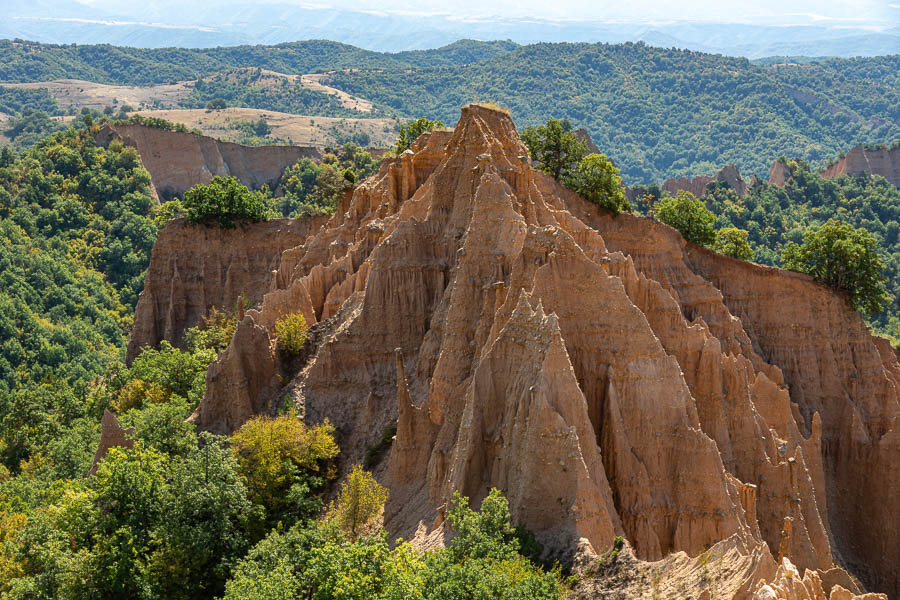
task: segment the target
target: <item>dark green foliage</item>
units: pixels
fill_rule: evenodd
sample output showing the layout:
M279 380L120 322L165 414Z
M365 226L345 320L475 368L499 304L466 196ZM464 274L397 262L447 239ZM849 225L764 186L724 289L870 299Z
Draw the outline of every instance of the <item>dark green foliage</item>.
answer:
M879 142L900 137L900 91L900 56L836 60L787 68L752 65L747 59L629 44L538 44L523 46L482 61L464 65L333 72L326 80L328 84L405 115L426 113L449 123L459 116L459 108L473 98L491 98L510 108L519 127L541 124L549 114L586 128L599 147L618 164L627 183L658 181L680 175L706 175L726 163L736 163L743 174L765 174L776 157L785 151L811 161L822 161L859 142Z
M258 191L251 191L236 178L215 176L208 185L197 185L186 192L182 204L188 222L195 224L205 224L218 223L221 228L233 228L238 224L242 225L267 220L273 215L265 193Z
M805 231L817 228L832 218L837 218L856 229L861 227L875 237L886 277L886 289L891 299L883 313L869 318L869 323L879 332L894 336L900 329L900 311L896 300L900 291L900 190L881 177L862 177L842 176L832 179L824 179L811 169L808 163L800 160L785 160L791 174L784 188L762 183L753 186L748 195L740 197L725 183L710 184L704 200L716 215L718 228L736 227L748 231L748 241L754 251L753 260L762 264L782 266L782 252L789 243L802 244Z
M603 154L592 153L585 156L579 161L571 171L565 182L566 186L581 195L589 201L615 214L624 211L631 210L631 206L625 194L624 186L620 177L618 168Z
M556 599L564 597L564 589L556 574L542 572L519 553L519 545L509 524L508 505L502 495L494 489L483 502L479 513L470 509L466 498L456 495L451 510L451 523L458 533L447 548L419 554L405 543L391 550L384 534L362 537L352 543L339 529L327 523L309 528L296 527L285 533L273 533L248 553L247 558L240 563L226 589L225 600L287 600L293 598L310 598L314 600L388 600L406 598L429 600L505 600Z
M32 146L41 139L54 132L64 128L61 123L39 110L25 109L20 116L11 118L4 133L17 148L26 148Z
M50 493L51 511L35 511L12 545L6 548L7 557L27 565L23 578L0 582L0 590L9 585L7 598L209 598L222 593L231 566L252 544L248 532L259 515L247 498L246 490L237 473L237 465L223 439L203 434L184 455L168 455L140 444L132 450L112 448L95 476L70 482L66 494Z
M846 223L835 220L830 220L818 228L804 232L802 244L789 243L781 255L786 268L806 273L849 295L850 303L854 308L871 316L879 315L891 299L885 289L885 280L882 261L878 253L877 239L863 228L855 229Z
M684 238L692 242L706 246L713 244L716 238L716 232L714 226L717 218L702 202L689 192L680 190L675 197L664 197L654 204L652 211L653 216L662 222L673 227L681 232Z
M325 83L374 102L377 111L403 118L427 113L449 124L457 120L460 107L475 98L492 98L510 108L520 126L538 125L551 113L587 129L599 147L620 166L627 183L658 181L677 175L707 175L723 164L733 162L746 174L764 174L776 157L785 152L818 164L857 143L879 143L900 137L900 55L867 58L814 61L800 65L767 66L739 58L652 47L641 44L539 44L519 46L505 42L459 42L437 50L381 55L334 42L308 41L270 46L245 46L209 49L142 49L107 46L60 46L2 41L0 45L0 80L21 82L72 77L105 83L144 84L196 79L210 73L228 72L195 89L196 107L205 106L218 78L224 82L220 92L252 107L343 115L326 94L296 90L286 95L280 88L248 84L263 68L289 74L328 72Z
M177 123L158 117L148 117L137 114L132 114L124 122L167 131L172 131L184 133L189 133L200 134L200 130L188 128L184 123Z
M396 153L399 154L408 149L416 139L424 133L443 126L440 120L431 120L425 117L420 117L416 119L408 122L400 128L400 130L395 148Z
M46 88L31 89L27 88L0 87L0 112L10 115L17 115L23 113L27 110L37 110L52 115L62 114L56 99L52 96Z
M361 117L361 113L346 108L333 96L323 92L310 89L302 84L298 78L293 80L282 78L278 75L268 75L258 68L240 68L226 71L202 78L195 85L190 96L181 104L187 108L205 108L209 110L220 110L228 106L247 107L295 114L352 117Z
M537 163L536 167L561 182L568 180L577 165L589 153L585 142L577 138L569 121L550 118L545 124L537 127L528 127L522 130L521 135L522 140L528 148L532 158Z
M276 210L286 217L306 216L333 213L342 194L356 183L374 173L378 165L370 154L352 142L348 142L338 148L329 148L319 165L307 158L300 159L296 164L285 169L280 183L285 196L274 200Z

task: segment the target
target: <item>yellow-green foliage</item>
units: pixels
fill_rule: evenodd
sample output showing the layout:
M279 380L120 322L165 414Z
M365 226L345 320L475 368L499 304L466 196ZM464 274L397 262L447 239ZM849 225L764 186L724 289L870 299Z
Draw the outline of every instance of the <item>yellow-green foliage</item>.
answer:
M381 516L389 493L387 489L379 484L369 472L364 470L358 464L349 475L343 485L338 499L330 505L328 517L339 525L346 535L353 539L362 534L370 533L372 529L377 529L377 521Z
M322 462L338 455L339 449L333 437L334 427L327 421L315 426L308 426L292 412L275 418L257 417L244 424L232 438L232 448L253 501L269 508L276 507L284 502L285 493L295 481L298 469L307 471L320 472Z
M305 319L301 313L292 313L283 316L275 322L275 332L279 349L289 354L298 354L303 348L306 343L308 334L308 326Z
M7 544L13 541L26 524L27 518L24 513L6 513L0 512L0 593L8 591L7 583L25 574L25 566L21 561L6 550Z
M171 392L154 382L148 382L135 378L122 387L115 399L112 401L111 406L118 414L123 414L133 408L141 408L145 402L153 404L166 402L171 397Z

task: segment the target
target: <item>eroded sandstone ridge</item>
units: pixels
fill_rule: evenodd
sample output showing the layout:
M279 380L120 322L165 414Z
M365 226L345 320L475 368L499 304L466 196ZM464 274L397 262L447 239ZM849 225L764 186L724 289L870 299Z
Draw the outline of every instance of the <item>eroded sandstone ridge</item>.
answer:
M900 188L900 147L871 149L867 150L861 144L851 150L843 157L821 172L823 177L830 178L845 174L850 175L881 175L894 185Z
M749 193L750 186L743 179L734 163L724 166L715 176L700 176L692 178L684 177L669 179L663 184L662 189L674 197L678 191L683 190L690 192L698 198L706 194L708 184L715 182L725 182L739 195L745 195Z
M385 523L391 534L414 538L422 545L441 543L447 499L458 489L477 502L494 486L506 493L514 519L527 525L553 552L606 551L616 535L624 536L641 564L670 566L701 582L697 560L711 554L722 560L716 597L843 598L862 591L842 565L874 589L897 594L900 557L900 430L897 388L900 366L891 347L873 337L842 299L807 277L730 259L689 244L673 229L639 217L609 217L534 169L508 114L482 106L465 106L455 130L425 134L403 155L383 161L380 172L361 184L317 234L284 254L260 309L248 311L227 351L209 369L206 395L193 418L200 427L229 431L268 406L273 395L290 393L311 422L328 418L337 427L343 460L351 465L394 424L397 430L387 463L376 471L390 490ZM280 315L300 310L314 326L316 344L293 371L286 371L274 349L273 323ZM804 592L784 584L788 566L804 574Z
M190 226L182 219L171 220L159 234L153 249L144 287L136 307L133 327L127 350L127 361L131 361L144 346L156 346L163 338L178 346L182 344L184 331L198 324L211 307L226 311L233 310L237 301L243 297L252 305L258 304L270 289L274 272L279 265L282 252L301 244L327 221L327 216L297 219L276 219L232 229L222 229L217 226Z
M257 190L267 184L272 191L277 190L285 168L294 164L300 158L321 159L321 153L317 148L293 146L266 146L252 147L229 142L223 142L210 137L196 134L170 131L134 124L111 125L107 123L96 136L97 142L105 146L112 140L120 140L123 144L136 148L144 166L151 175L152 189L159 200L164 201L181 196L195 184L208 184L213 176L234 176L250 189Z

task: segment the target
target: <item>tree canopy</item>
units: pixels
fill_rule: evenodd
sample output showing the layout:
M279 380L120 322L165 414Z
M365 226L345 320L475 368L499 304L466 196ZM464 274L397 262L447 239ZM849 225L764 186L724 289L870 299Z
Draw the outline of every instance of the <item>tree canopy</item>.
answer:
M877 239L863 228L856 228L837 220L830 220L817 228L811 228L805 232L801 244L789 243L781 254L786 268L809 274L831 286L848 294L851 305L856 309L869 315L880 314L891 299L886 291L882 260L877 251Z
M401 126L395 149L398 155L408 149L416 139L424 133L443 126L442 122L438 120L431 120L425 117L420 117Z
M675 197L663 197L654 204L652 211L653 216L662 222L673 227L681 232L685 239L706 246L713 244L716 239L715 223L717 218L704 204L691 193L680 189Z
M589 152L586 143L576 136L570 121L550 118L545 124L535 127L527 127L521 131L521 138L527 147L538 168L561 182L571 177L577 165Z
M217 222L221 228L232 228L239 224L247 224L267 220L272 217L273 213L268 204L266 194L260 191L251 191L236 178L215 176L208 185L197 185L186 192L182 203L188 222L195 224L208 224Z

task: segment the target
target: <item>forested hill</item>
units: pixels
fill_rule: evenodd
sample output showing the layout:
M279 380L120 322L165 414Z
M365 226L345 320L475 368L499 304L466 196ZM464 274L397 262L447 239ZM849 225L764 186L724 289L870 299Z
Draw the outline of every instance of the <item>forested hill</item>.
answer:
M772 162L781 155L800 157L815 164L857 143L878 143L900 138L900 55L865 59L834 59L822 63L758 66L745 59L686 51L659 49L640 44L538 44L519 48L487 60L466 65L409 70L336 72L328 79L329 84L406 114L421 114L451 122L457 106L473 98L492 100L510 108L518 126L537 124L550 116L569 119L576 127L586 127L598 146L618 163L627 182L658 181L671 176L713 174L724 163L735 163L745 175L767 173Z
M245 46L209 49L139 49L108 46L60 46L0 41L0 81L17 82L72 78L131 85L187 80L228 68L251 66L292 74L333 71L323 82L374 102L376 110L369 116L430 117L452 124L461 105L473 100L490 100L510 108L518 126L534 125L551 117L568 119L577 127L585 127L600 148L620 164L626 183L645 183L681 175L712 174L724 163L735 163L744 175L764 174L778 156L800 157L815 166L859 143L884 143L900 138L900 55L792 63L755 64L747 59L631 44L539 44L519 46L511 42L479 42L464 40L439 49L391 54L373 52L334 42L309 41L267 46Z

